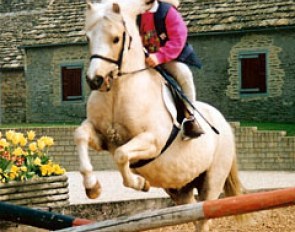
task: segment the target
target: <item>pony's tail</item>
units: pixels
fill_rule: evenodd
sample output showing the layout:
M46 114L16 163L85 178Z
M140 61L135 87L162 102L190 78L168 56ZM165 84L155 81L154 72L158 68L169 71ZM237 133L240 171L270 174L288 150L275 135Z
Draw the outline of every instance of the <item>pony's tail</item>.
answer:
M230 172L226 180L224 187L224 193L226 197L231 196L236 196L242 194L244 189L241 184L238 174L238 170L237 165L236 158L234 158Z
M224 191L225 197L233 196L237 196L247 192L243 185L241 183L238 173L238 168L236 158L236 156L233 161L231 169L229 174L226 180L224 187ZM249 214L243 214L241 215L237 215L235 216L236 220L240 223L244 223L249 221L250 217L249 218Z

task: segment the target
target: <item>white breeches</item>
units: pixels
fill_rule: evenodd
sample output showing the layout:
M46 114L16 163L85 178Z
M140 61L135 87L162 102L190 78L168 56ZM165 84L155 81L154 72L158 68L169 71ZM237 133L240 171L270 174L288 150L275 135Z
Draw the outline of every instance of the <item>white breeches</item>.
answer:
M163 64L162 63L162 67L172 75L180 86L184 93L191 102L194 103L196 99L196 91L193 79L193 75L190 69L186 64L179 62L175 61L171 61L171 62ZM191 107L187 104L185 105L189 108L187 109L191 109Z

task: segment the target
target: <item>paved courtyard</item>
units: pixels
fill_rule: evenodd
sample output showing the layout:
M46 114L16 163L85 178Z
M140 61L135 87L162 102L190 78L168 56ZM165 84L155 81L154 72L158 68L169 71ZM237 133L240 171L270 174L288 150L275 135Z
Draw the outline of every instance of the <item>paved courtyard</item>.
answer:
M102 186L102 192L101 196L97 199L93 200L88 199L85 193L84 188L82 185L82 178L79 172L68 172L67 174L69 178L70 204L83 204L118 201L134 199L156 198L163 197L168 197L164 190L156 188L151 188L149 192L142 192L136 191L132 189L124 187L122 183L122 177L118 171L100 171L95 173L99 180ZM295 172L282 172L260 171L240 171L239 174L242 182L245 188L250 189L282 188L285 187L295 187Z

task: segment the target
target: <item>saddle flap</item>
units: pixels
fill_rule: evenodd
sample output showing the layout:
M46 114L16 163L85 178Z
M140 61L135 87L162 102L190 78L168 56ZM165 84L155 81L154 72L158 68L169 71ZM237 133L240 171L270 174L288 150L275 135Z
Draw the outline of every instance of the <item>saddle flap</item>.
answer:
M184 103L182 103L176 101L180 101L176 95L172 93L171 89L164 83L162 85L162 95L164 103L172 119L173 123L177 128L181 128L181 124L184 117L183 113L183 109L179 109L183 106L179 106Z

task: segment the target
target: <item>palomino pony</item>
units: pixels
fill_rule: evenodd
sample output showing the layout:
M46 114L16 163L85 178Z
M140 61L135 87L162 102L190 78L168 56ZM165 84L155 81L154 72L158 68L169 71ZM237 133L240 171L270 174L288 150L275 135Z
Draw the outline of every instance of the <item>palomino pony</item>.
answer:
M75 139L80 160L80 169L88 198L97 198L101 191L101 187L94 174L88 152L88 145L98 151L108 150L112 155L122 176L124 186L147 192L151 186L163 188L177 204L184 204L196 202L193 191L197 187L199 200L217 199L224 189L226 195L236 195L240 193L240 184L237 172L234 136L230 126L220 112L208 104L197 102L195 104L197 108L211 124L216 126L220 134L215 134L202 117L196 115L198 121L206 133L197 139L182 140L180 133L165 151L161 152L170 136L173 126L173 120L162 98L162 91L163 79L155 70L146 68L141 41L136 24L136 7L131 7L142 2L140 7L145 7L143 0L123 0L116 3L108 1L97 3L87 1L86 24L86 35L89 41L91 59L87 75L87 81L92 91L89 97L87 105L87 118L75 132ZM155 158L150 162L142 166L131 167L139 160L145 160ZM199 224L201 231L208 230L208 224L204 221Z

